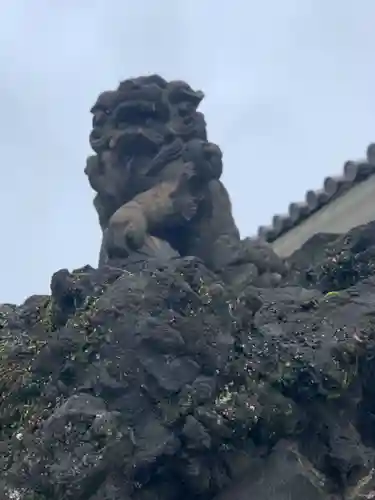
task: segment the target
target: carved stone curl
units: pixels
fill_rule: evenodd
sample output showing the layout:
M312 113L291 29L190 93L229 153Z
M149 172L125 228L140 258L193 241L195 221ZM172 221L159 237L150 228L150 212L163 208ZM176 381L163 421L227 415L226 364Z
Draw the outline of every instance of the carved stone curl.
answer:
M103 233L99 264L104 265L112 260L125 259L135 252L152 253L152 249L161 248L155 241L168 242L171 251L183 255L193 255L202 259L209 268L219 271L232 262L241 247L240 235L233 218L230 198L220 179L223 169L221 148L207 140L205 117L197 109L204 96L203 92L194 90L184 81L167 81L156 74L122 81L116 90L101 93L91 110L93 117L93 128L90 135L90 144L96 154L88 158L85 171L91 186L96 192L94 203Z
M93 117L93 127L90 137L90 143L96 154L88 158L85 170L92 188L97 192L94 203L103 233L100 265L112 259L126 258L133 252L141 249L150 235L165 240L181 255L195 255L202 258L210 267L216 267L216 263L220 258L220 247L228 246L228 238L234 243L240 242L239 234L232 216L229 196L219 179L222 173L222 154L219 147L207 141L205 118L197 109L203 97L202 91L195 91L183 81L168 82L156 75L122 81L116 91L105 92L100 95L91 110Z

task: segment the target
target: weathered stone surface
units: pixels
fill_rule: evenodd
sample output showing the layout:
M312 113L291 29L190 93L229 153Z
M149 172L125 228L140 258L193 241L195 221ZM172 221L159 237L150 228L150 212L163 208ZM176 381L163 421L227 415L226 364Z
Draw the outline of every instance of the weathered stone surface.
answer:
M152 260L134 264L132 271L107 266L96 270L87 266L72 273L62 270L55 274L51 282L52 297L34 297L19 307L1 307L1 366L0 439L3 498L12 499L18 490L21 499L127 499L232 498L298 498L298 494L310 499L368 498L374 462L375 435L373 429L375 373L373 369L375 281L371 278L333 296L295 286L271 289L246 286L239 295L195 258L177 258L156 266Z
M308 240L300 249L295 252L287 259L291 270L302 271L300 272L306 271L306 269L318 263L321 259L325 257L326 252L330 244L338 238L338 234L326 233L318 233Z
M302 261L300 256L303 249L290 258L291 267L298 268L292 279L296 283L300 283L304 285L318 288L324 292L330 292L347 288L359 281L375 274L375 221L370 223L354 228L347 234L334 238L330 235L314 238L307 244L315 255L314 259Z
M97 270L87 265L72 272L62 268L51 277L51 296L33 295L21 305L0 304L0 499L9 500L295 500L361 500L374 498L375 442L375 329L374 222L332 241L325 250L316 251L320 238L306 244L305 251L283 263L261 240L246 239L241 242L231 214L229 196L220 182L221 154L216 146L207 142L204 117L195 110L203 96L182 82L168 82L156 75L122 82L116 91L102 93L95 105L91 145L98 155L88 160L87 173L98 194L95 203L104 230L102 264ZM127 217L132 213L133 229L146 228L142 244L129 252L115 239L131 230L121 225L123 206ZM185 213L187 223L179 226L167 224L169 215ZM148 230L159 215L164 234ZM114 214L120 209L120 233L106 233L119 219ZM141 211L143 195L151 192L156 205L145 203ZM190 167L192 163L197 173L189 178ZM158 206L162 189L167 195Z
M250 499L265 500L299 500L303 498L307 500L339 500L340 496L330 493L326 478L314 468L310 462L303 457L292 443L281 441L275 448L267 460L263 463L246 471L246 478L227 490L224 494L218 496L215 500L246 500Z
M122 81L115 91L102 93L93 107L93 129L90 135L90 143L96 154L88 157L85 171L92 187L97 193L94 202L103 232L103 240L100 256L100 265L126 259L135 252L143 254L157 251L156 245L150 245L150 236L166 241L177 254L183 256L193 255L202 259L209 268L218 271L228 270L222 274L224 279L233 281L234 285L242 284L240 277L246 275L249 282L259 277L258 283L263 286L272 286L279 282L286 269L285 265L265 243L247 239L242 242L232 215L230 198L220 179L223 170L221 149L216 145L207 141L205 118L197 109L204 96L201 91L194 91L187 83L180 81L167 81L156 75Z

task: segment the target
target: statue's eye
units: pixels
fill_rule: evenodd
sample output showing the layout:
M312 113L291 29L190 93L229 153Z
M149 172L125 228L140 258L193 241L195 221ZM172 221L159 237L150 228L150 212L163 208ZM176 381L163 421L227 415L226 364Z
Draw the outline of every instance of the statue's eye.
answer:
M186 116L185 118L184 116L183 123L188 126L194 124L194 118L190 116Z

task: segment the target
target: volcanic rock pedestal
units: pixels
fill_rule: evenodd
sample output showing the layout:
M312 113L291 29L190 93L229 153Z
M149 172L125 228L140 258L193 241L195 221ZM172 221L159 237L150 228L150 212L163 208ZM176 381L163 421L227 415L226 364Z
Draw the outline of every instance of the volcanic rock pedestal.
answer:
M21 305L1 304L0 312L0 500L20 500L360 500L375 497L375 369L375 278L373 262L373 222L331 242L313 263L301 252L284 263L260 240L240 240L230 212L216 212L215 199L229 199L219 179L218 148L206 142L204 118L195 110L203 95L180 82L167 82L157 75L123 82L116 91L102 94L94 109L94 129L90 139L97 154L86 171L97 194L96 205L104 234L103 261L97 270L87 265L71 272L64 268L52 275L50 296L31 296ZM200 241L194 239L210 221L213 255L206 255ZM169 193L155 209L149 194ZM143 227L143 241L137 248L133 236ZM174 158L171 151L178 139L181 148ZM229 233L217 231L220 220Z

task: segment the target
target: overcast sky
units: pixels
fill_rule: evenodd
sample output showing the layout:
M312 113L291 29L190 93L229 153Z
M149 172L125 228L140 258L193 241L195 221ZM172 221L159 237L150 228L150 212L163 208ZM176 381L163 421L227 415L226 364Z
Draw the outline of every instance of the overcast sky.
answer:
M375 140L375 71L374 58L375 36L375 0L233 0L229 1L205 0L3 0L0 4L0 93L1 119L0 147L1 155L0 205L1 211L0 282L0 302L21 302L30 294L48 293L51 274L61 268L73 269L86 264L96 265L100 239L100 232L92 202L93 195L83 171L86 157L90 152L88 141L91 119L89 109L99 92L116 87L120 79L155 72L169 79L184 79L207 94L202 109L206 114L210 139L222 147L225 163L224 181L232 198L235 216L243 236L254 234L259 225L268 223L274 214L286 211L289 202L302 200L306 190L320 187L325 176L339 172L344 161L363 156L368 143Z

